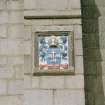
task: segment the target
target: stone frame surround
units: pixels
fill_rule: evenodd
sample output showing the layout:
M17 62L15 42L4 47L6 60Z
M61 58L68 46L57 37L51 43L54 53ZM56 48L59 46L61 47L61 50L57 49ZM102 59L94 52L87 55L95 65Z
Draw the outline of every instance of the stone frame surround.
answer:
M33 49L32 53L33 52L32 56L34 57L33 63L34 67L33 65L33 74L36 75L61 75L70 74L74 74L75 72L75 65L74 61L75 63L74 58L75 60L74 52L74 36L72 28L68 26L41 26L39 27L33 27L32 31L33 29L32 35L34 36L32 36L34 40L33 41L33 45L31 46L34 46ZM70 35L71 38L70 39L72 42L72 46L70 47L73 47L73 50L71 56L69 53L69 57L72 57L72 60L70 64L72 65L71 68L70 68L67 70L63 69L65 70L54 69L53 71L51 70L40 70L34 66L37 65L34 63L38 61L34 61L36 60L35 56L37 56L36 52L35 54L35 49L38 49L35 47L39 47L34 45L36 44L35 40L35 37L38 37L36 36L37 34L35 33L40 32L61 32L62 31L68 31Z

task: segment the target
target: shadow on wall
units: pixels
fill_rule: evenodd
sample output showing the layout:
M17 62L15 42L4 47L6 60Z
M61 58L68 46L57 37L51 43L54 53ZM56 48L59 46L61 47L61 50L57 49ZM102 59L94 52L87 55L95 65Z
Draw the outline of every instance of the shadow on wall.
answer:
M94 0L81 0L82 4L82 13L83 35L83 40L84 56L84 60L85 76L85 91L86 105L105 105L105 87L102 86L104 86L103 77L103 71L105 68L102 68L102 63L103 59L101 55L100 37L100 33L101 33L99 29L99 18L101 15L100 11L98 9L97 5L96 5Z

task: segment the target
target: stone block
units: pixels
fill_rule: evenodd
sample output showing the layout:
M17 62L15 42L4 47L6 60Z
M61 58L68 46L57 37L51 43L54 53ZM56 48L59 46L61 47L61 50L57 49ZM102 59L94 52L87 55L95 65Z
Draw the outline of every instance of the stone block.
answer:
M65 88L72 89L84 89L84 76L82 75L74 75L76 76L72 75L74 76L66 76L65 79Z
M4 95L7 94L7 84L6 80L0 80L0 95Z
M24 93L24 104L27 105L53 105L53 94L52 90L43 90L37 89L39 90L26 90Z
M24 43L23 40L8 40L8 55L23 55L24 53L24 45L23 47Z
M13 78L14 78L15 74L15 72L13 68L14 67L5 66L1 66L0 69L0 78L10 78L8 79Z
M3 96L5 97L0 97L0 105L22 105L23 102L21 100L19 96Z
M24 65L24 56L9 56L8 59L8 64L11 65Z
M54 26L55 25L77 25L77 26L81 24L81 19L54 19L52 21Z
M85 66L83 67L87 68L85 70L85 74L88 75L96 75L97 73L97 66L98 64L94 61L95 62L88 61L90 62L85 62ZM100 67L100 66L99 65L99 67ZM100 70L99 69L99 71L100 71Z
M40 88L47 89L55 89L64 88L64 76L59 76L61 77L55 76L43 76L42 78L41 76L40 87Z
M7 26L5 25L0 25L0 37L2 38L6 38L7 36Z
M55 101L54 99L55 102L55 105L85 105L85 100L84 91L82 90L57 90L58 91L55 91L54 97Z
M24 59L24 73L32 73L32 63L33 65L32 60L32 56L27 56L29 55L26 56L25 54Z
M75 49L75 54L79 56L82 56L83 54L83 49Z
M78 74L83 74L84 72L83 60L83 56L75 56L75 73Z
M23 10L24 6L24 1L22 0L8 0L7 3L7 9L10 10Z
M80 25L74 25L74 38L77 39L82 39L82 26Z
M102 81L103 83L102 82L103 86L103 91L105 94L105 75L103 76L102 77Z
M96 90L97 92L97 84L98 86L97 82L97 78L94 74L94 76L90 75L91 76L85 76L85 90L91 92L91 93L95 91Z
M89 1L82 0L82 5L85 6L94 6L94 0L87 0Z
M0 39L0 55L7 55L8 54L7 43L7 39Z
M97 19L98 16L99 15L99 13L95 7L95 6L84 6L84 9L82 11L83 14L82 15L86 19ZM90 2L93 1L94 2L93 0L91 0ZM82 4L82 5L84 5ZM86 2L87 2L87 1ZM88 3L87 3L88 4ZM84 20L84 19L83 20Z
M0 10L1 10L5 9L6 5L5 1L6 3L6 0L1 0L0 3Z
M82 39L78 39L80 40L75 40L74 43L74 47L75 55L83 55L82 43Z
M31 26L32 24L32 20L24 19L24 26ZM34 21L34 20L33 19L33 21ZM38 21L38 20L37 19L37 21Z
M5 11L0 11L0 24L3 24L8 23L8 13Z
M105 40L104 31L101 32L102 36L101 34L99 40L98 38L99 42L100 43L96 43L100 46L100 49L105 49L105 43L104 45ZM101 29L102 29L102 28L101 27ZM105 30L105 29L104 28L104 30ZM98 48L99 48L99 47L98 46Z
M102 60L105 61L105 49L101 49L103 50L100 50Z
M79 40L75 40L74 44L75 42L75 49L82 49L82 39L77 39Z
M7 56L0 56L0 65L4 65L7 64Z
M32 42L30 41L24 41L24 54L27 55L31 55L32 53Z
M14 95L19 94L23 94L23 89L24 85L23 82L24 84L23 80L10 80L8 83L8 94Z
M41 19L39 20L32 20L32 25L38 26L45 25L43 26L48 25L53 25L54 23L53 24L53 19Z
M95 97L94 93L90 92L85 92L86 99L85 97L86 104L90 105L94 105L95 103L94 99L95 101Z
M23 11L9 11L9 19L8 23L23 23L24 21L24 17L23 19L24 16Z
M98 94L101 93L105 92L105 84L104 86L105 82L105 76L103 75L101 76L97 76L96 81L93 87L94 87L94 88L93 92Z
M105 104L105 100L104 95L103 93L99 93L95 95L95 105L104 105Z
M73 31L73 26L72 25L66 26L68 25L64 26L56 25L54 26L33 26L32 28L32 32L43 31Z
M32 33L31 26L25 26L24 28L25 32L24 39L26 40L30 40L32 37Z
M24 65L17 65L19 66L14 66L14 70L16 73L16 79L24 79Z
M37 3L37 8L40 9L54 10L66 10L67 8L67 0L56 0L58 1L54 0L45 0L41 1L39 0Z
M68 5L68 9L80 9L81 7L80 0L69 0Z
M90 48L89 49L85 49L84 52L86 56L84 57L88 60L91 61L101 61L105 58L104 57L102 58L101 51L102 50L98 49L93 48L95 49Z
M83 30L84 33L97 33L99 29L98 28L97 26L96 28L97 24L97 19L85 19L82 21L84 23L83 26L84 27Z
M100 0L99 2L99 0L95 0L96 5L99 7L102 7L100 6L104 7L105 5L105 1L104 0Z
M105 62L102 62L101 64L102 70L102 74L105 75L105 68L104 70L105 66ZM99 67L101 66L98 66L98 68ZM100 70L99 68L97 69ZM100 65L100 63L98 64Z
M24 89L28 89L31 88L32 90L32 77L28 75L24 75Z
M18 39L16 38L20 39L23 39L24 37L24 25L22 24L16 24L14 25L9 25L8 30L8 34L9 38L11 38Z
M35 1L31 0L30 1L28 0L24 0L24 9L27 9L25 10L30 9L36 9L37 4L35 3L38 1L34 0Z
M40 77L32 77L32 88L39 88L40 82Z

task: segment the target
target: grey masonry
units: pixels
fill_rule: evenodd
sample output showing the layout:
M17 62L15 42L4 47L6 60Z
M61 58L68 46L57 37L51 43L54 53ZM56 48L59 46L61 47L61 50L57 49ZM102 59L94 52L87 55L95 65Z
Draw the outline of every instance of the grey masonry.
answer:
M84 82L84 77L83 58L82 38L81 13L81 5L80 0L42 0L44 1L38 0L34 0L28 1L30 0L25 0L24 3L24 12L25 22L24 20L25 26L25 31L26 35L25 44L27 47L27 52L29 52L25 54L25 75L24 79L25 81L24 96L24 100L26 105L85 105L85 101ZM45 32L47 31L70 31L74 33L74 47L75 53L74 51L75 60L74 58L75 64L75 71L73 75L63 75L59 76L55 75L49 76L44 75L42 76L34 76L31 74L35 72L34 63L33 57L36 56L34 53L33 49L34 45L33 41L35 38L35 32ZM28 5L30 4L31 6Z
M105 0L45 0L0 0L0 105L105 105L105 34ZM58 75L48 76L44 75L44 76L33 76L34 70L34 50L33 52L34 44L34 37L36 31L74 31L74 40L75 70L74 74L56 76Z

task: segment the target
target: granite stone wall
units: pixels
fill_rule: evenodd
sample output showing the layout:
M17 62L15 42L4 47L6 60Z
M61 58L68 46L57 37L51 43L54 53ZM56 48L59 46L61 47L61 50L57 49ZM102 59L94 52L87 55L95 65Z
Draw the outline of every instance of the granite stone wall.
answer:
M81 0L81 5L79 0L21 0L0 0L0 105L84 105L84 101L86 105L105 105L105 0ZM43 30L53 26L58 27L65 26L69 26L69 29L74 31L76 44L75 48L76 62L75 66L76 68L75 75L61 76L34 76L30 74L33 72L33 56L32 52L33 42L32 44L33 38L33 33L36 28L40 30L41 29ZM46 20L40 19L24 20L24 16L30 16L32 18L35 16L50 16L54 15L53 18L57 16L57 15L61 16L65 16L71 14L74 16L76 15L77 17L81 15L81 7L82 9L82 24L80 18L70 19L44 19ZM84 74L85 76L85 100L84 97ZM81 30L81 23L83 30L83 36ZM83 40L83 53L82 50L82 38ZM83 55L84 57L84 70L83 67Z
M24 51L23 47L24 33L24 24L23 6L24 8L23 0L0 0L0 105L23 105L23 82L24 76L23 78L24 68Z
M105 105L105 0L82 0L82 13L83 35L83 39L84 57L84 61L85 79L85 93L86 105Z

